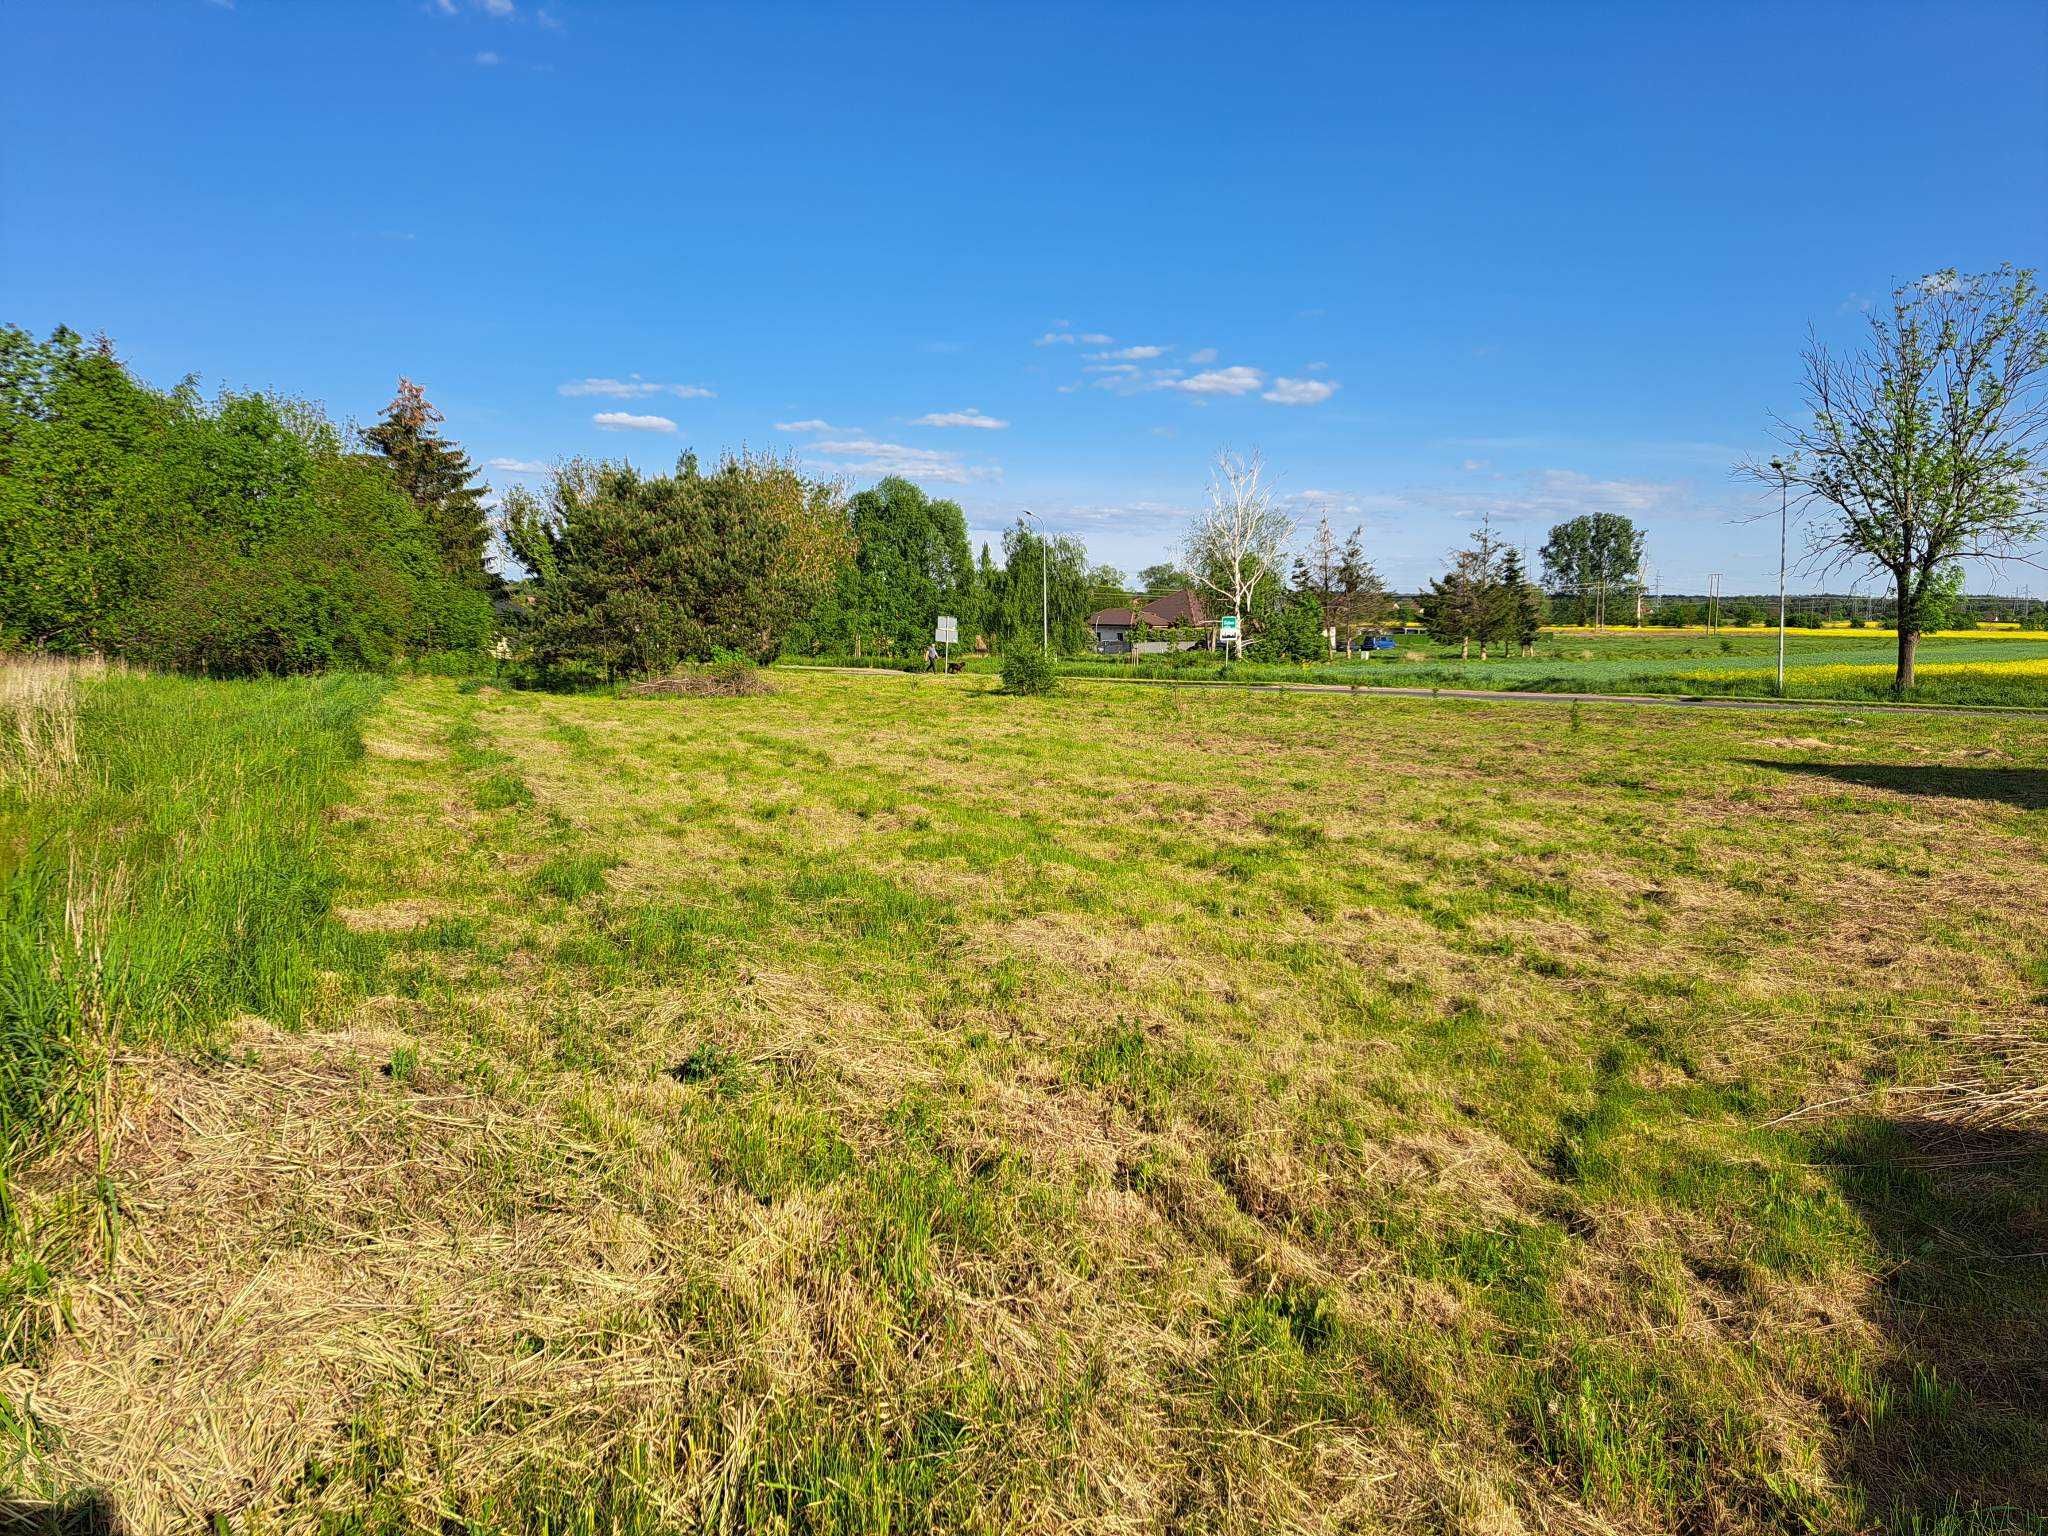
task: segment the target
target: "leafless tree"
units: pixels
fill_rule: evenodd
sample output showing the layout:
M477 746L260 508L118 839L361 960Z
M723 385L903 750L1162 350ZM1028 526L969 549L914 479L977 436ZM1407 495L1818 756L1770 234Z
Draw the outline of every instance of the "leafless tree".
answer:
M1238 618L1237 650L1241 655L1245 617L1263 583L1279 583L1279 572L1295 530L1295 521L1278 507L1264 482L1264 462L1256 449L1243 458L1227 450L1220 451L1212 467L1207 506L1197 514L1183 541L1186 564L1199 583L1216 594Z
M1929 596L1945 571L1964 559L2034 563L2032 545L2042 536L2048 489L2043 467L2048 441L2048 305L2029 270L2006 266L1980 277L1941 271L1895 289L1889 314L1872 315L1868 342L1851 356L1837 356L1811 336L1803 354L1803 388L1811 424L1778 423L1786 452L1766 462L1744 461L1737 472L1789 490L1796 501L1824 513L1808 522L1808 565L1828 569L1856 563L1889 574L1896 596L1898 643L1895 688L1913 687L1915 654Z

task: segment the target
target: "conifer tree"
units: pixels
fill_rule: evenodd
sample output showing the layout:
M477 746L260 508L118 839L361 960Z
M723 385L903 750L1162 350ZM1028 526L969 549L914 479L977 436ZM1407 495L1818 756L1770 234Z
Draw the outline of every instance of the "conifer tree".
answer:
M1502 557L1499 575L1501 592L1500 607L1502 617L1501 638L1516 644L1524 656L1532 654L1543 616L1541 589L1528 580L1519 552L1511 546Z
M466 582L491 588L499 583L482 561L489 535L482 487L472 483L475 471L466 453L432 429L445 419L426 398L420 384L401 376L396 394L381 420L363 436L386 457L401 488L418 507L434 536L444 570Z

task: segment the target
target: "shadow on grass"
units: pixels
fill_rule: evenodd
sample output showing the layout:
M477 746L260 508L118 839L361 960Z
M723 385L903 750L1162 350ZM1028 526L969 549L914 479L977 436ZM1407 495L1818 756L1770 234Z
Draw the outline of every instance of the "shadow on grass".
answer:
M1847 1424L1844 1477L1863 1488L1871 1511L1898 1532L1980 1533L2048 1529L2048 1134L2038 1130L1983 1131L1906 1118L1861 1118L1833 1125L1817 1135L1816 1158L1862 1215L1887 1264L1874 1306L1893 1347L1890 1360Z
M1797 773L1906 794L1995 801L2026 809L2048 808L2048 770L2016 767L1860 764L1744 759L1748 766Z
M120 1536L125 1529L109 1500L99 1494L90 1494L53 1503L0 1497L0 1536Z

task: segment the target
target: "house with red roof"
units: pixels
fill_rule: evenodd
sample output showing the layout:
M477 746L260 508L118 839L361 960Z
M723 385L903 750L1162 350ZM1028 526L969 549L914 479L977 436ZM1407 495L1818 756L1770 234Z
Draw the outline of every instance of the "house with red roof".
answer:
M1098 654L1128 654L1136 643L1144 653L1158 653L1200 645L1213 646L1215 623L1200 595L1191 589L1159 595L1140 607L1110 607L1089 615L1087 622ZM1170 641L1166 632L1177 629L1195 631L1198 638ZM1132 633L1142 627L1154 633L1146 641L1135 643Z

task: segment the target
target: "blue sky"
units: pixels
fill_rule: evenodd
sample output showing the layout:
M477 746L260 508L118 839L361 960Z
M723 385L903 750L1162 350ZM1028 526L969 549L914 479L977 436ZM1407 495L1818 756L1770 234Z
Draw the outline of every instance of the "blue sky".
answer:
M688 5L608 0L7 0L0 41L12 61L0 115L0 319L107 331L145 377L301 392L366 421L410 373L500 488L561 454L620 456L664 468L681 448L782 447L860 484L897 470L960 500L983 537L1029 506L1129 572L1170 553L1219 446L1260 447L1298 511L1358 524L1390 583L1417 586L1481 514L1532 549L1563 515L1618 509L1648 526L1653 572L1667 590L1762 589L1775 578L1775 530L1739 522L1757 503L1728 468L1795 399L1804 329L1849 340L1868 302L1924 271L2048 258L2048 9L2039 5L909 6Z

